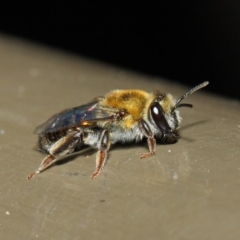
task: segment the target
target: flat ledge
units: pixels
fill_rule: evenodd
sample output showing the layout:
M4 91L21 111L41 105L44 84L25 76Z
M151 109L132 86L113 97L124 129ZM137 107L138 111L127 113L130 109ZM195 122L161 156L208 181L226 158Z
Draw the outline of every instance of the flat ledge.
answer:
M182 118L181 138L178 143L170 145L157 145L157 155L140 161L139 154L146 151L146 143L114 146L104 170L97 180L91 180L90 176L95 166L95 151L86 151L59 165L55 165L29 182L24 178L39 165L44 156L35 149L37 138L33 133L34 128L53 114L66 108L82 104L113 89L139 88L148 91L157 89L168 92L177 97L189 89L176 83L162 79L156 79L75 56L69 55L12 38L0 36L0 76L1 82L0 93L0 148L1 170L0 205L1 239L8 239L110 239L196 239L240 239L239 220L240 149L239 145L240 135L240 102L211 95L204 89L192 95L185 101L194 104L194 109L180 109Z

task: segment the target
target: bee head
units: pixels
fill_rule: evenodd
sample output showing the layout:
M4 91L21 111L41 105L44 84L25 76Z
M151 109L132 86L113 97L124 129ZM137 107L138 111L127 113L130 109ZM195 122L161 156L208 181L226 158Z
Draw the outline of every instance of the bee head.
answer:
M190 104L185 103L181 103L181 101L194 92L208 85L210 83L206 82L201 83L203 84L198 85L187 92L183 95L175 102L175 101L170 94L161 94L158 96L156 98L153 102L150 107L150 113L153 120L155 124L159 129L163 135L167 135L170 136L173 134L173 130L176 130L179 126L181 118L180 119L179 112L176 110L181 107L192 107L192 105Z

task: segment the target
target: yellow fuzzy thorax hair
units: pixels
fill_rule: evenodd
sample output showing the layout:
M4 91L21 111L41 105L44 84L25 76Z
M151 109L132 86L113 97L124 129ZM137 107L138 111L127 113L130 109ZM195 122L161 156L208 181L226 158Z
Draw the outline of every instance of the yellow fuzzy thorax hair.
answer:
M110 107L119 109L123 109L127 111L127 113L131 114L135 119L139 119L142 115L142 111L146 106L147 101L148 102L149 97L152 99L150 94L144 91L140 90L116 90L112 91L106 95L104 100L102 103L107 106Z

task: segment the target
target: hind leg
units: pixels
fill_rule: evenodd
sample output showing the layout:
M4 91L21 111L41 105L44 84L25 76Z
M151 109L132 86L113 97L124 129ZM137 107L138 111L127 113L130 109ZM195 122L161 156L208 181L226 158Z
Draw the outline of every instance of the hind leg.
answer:
M60 139L51 146L49 150L49 155L45 157L39 167L36 171L32 173L27 176L27 179L31 179L37 174L38 174L43 171L54 163L60 159L60 157L68 154L72 152L79 141L82 133L80 132L75 132L72 132L65 136Z

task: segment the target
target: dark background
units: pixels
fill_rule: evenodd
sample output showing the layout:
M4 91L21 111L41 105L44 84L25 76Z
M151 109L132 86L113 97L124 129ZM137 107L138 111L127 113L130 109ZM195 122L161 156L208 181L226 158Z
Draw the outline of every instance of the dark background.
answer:
M192 86L206 80L210 81L209 90L219 94L240 99L239 89L240 69L240 0L196 1L164 1L160 0L156 2L145 1L120 2L105 3L98 1L84 3L73 1L51 1L47 2L43 1L9 1L1 5L0 24L0 32L20 37L77 54L103 61L136 71L142 72L154 76L163 77L188 84Z

